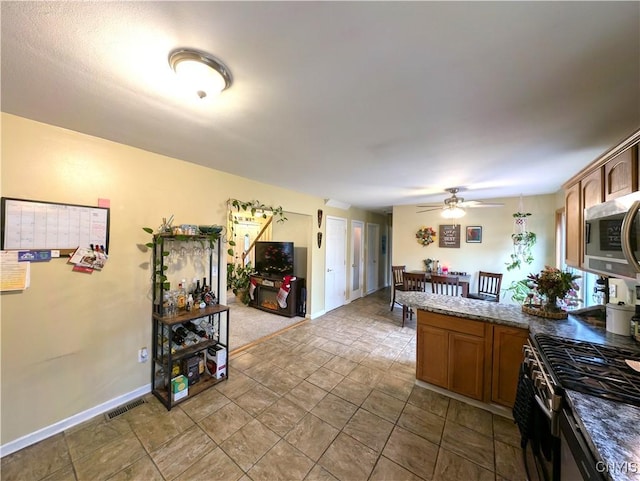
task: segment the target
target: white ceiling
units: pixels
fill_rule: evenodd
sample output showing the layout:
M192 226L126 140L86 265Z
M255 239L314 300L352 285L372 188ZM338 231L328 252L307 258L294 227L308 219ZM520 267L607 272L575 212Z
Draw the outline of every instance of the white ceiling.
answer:
M553 193L573 174L640 127L640 2L115 2L1 2L1 110L320 197L335 199L373 210L445 199L445 187L461 186L466 200ZM232 71L234 85L213 101L200 101L179 91L167 60L170 51L179 47L198 48L219 57Z

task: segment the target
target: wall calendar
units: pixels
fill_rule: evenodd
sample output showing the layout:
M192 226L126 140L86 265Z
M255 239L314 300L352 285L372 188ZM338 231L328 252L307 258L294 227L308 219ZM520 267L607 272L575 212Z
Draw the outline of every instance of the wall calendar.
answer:
M1 202L1 250L26 250L43 249L60 250L61 254L67 254L79 247L104 246L104 251L108 253L109 233L109 208L28 200L2 197Z

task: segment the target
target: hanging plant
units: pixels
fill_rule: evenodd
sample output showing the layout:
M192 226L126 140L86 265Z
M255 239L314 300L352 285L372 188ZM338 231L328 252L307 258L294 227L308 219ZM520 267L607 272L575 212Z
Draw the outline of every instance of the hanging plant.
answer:
M261 215L265 220L268 217L267 212L271 212L274 219L280 223L286 221L287 219L281 206L274 207L265 205L256 200L246 201L231 198L227 200L230 234L227 239L227 242L230 247L227 252L230 256L234 255L233 247L235 247L236 243L234 239L235 227L239 222L233 215L233 208L237 212L247 212L253 217L261 213Z
M510 255L511 261L506 263L506 267L508 271L521 267L523 263L530 264L533 262L532 248L535 244L537 239L536 234L527 230L526 225L526 218L532 215L531 213L523 212L522 199L520 199L519 211L513 214L514 222L514 232L511 236L514 252Z
M415 234L417 242L423 246L427 246L433 242L436 235L436 231L431 227L421 227Z

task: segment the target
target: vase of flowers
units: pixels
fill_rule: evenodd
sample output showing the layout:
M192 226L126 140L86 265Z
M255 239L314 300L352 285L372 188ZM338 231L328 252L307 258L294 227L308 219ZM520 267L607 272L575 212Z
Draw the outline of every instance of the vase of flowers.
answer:
M566 314L561 307L559 303L567 307L574 305L577 301L577 292L579 287L575 281L579 276L567 271L563 271L554 267L546 266L544 270L537 274L530 274L527 278L532 291L528 296L530 304L533 298L538 297L542 302L540 307L543 317L560 317L559 314L566 318Z

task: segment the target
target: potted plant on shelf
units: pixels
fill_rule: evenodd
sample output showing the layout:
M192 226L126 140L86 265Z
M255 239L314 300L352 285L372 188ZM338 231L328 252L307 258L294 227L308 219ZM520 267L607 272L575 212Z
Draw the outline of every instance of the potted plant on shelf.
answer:
M250 299L248 293L250 282L250 277L254 272L254 270L250 263L245 265L229 263L227 266L227 289L232 290L233 294L245 305L249 304Z

